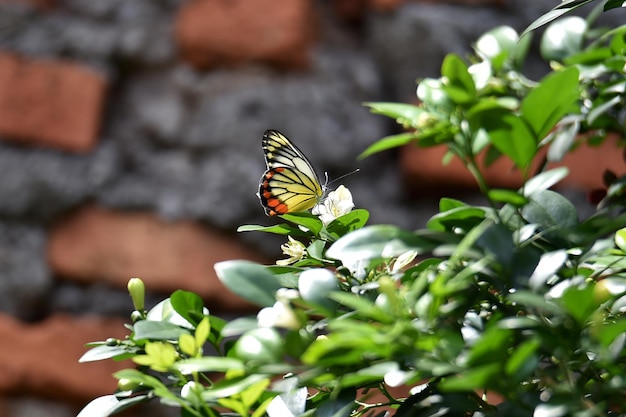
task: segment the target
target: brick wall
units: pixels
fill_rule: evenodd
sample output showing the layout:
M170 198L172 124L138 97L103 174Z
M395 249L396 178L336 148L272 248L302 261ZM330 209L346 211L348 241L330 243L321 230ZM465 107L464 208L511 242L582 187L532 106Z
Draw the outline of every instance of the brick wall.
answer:
M331 179L353 169L355 156L373 141L393 132L393 127L360 106L361 101L410 101L417 77L437 75L441 59L448 52L464 52L477 35L497 24L511 24L520 29L550 6L539 0L426 2L375 0L291 1L129 0L1 0L0 5L0 217L0 371L0 415L20 417L45 412L41 415L72 416L87 400L115 389L111 373L126 364L77 364L85 342L124 335L123 323L132 308L124 290L128 278L139 276L147 283L153 303L179 287L200 293L213 313L230 316L251 311L251 307L226 291L217 280L211 265L220 260L242 258L263 262L275 258L280 239L233 233L238 224L268 223L254 195L263 167L259 136L269 127L285 131ZM465 183L462 175L438 179L440 154L406 149L399 156L391 153L364 162L360 174L346 179L358 205L371 211L373 223L389 221L413 228L432 214L437 201L425 198L410 202L404 183L432 188ZM510 177L506 167L493 174L497 178ZM145 415L167 415L150 407Z

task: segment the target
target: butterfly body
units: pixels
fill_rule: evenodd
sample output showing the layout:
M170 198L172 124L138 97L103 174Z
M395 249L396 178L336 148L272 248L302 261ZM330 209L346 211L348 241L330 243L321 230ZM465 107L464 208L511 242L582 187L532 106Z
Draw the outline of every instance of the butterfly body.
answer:
M266 161L267 169L261 178L258 195L267 215L272 216L294 212L304 211L312 208L317 204L324 194L324 186L320 183L319 178L311 164L303 153L283 135L275 130L267 130L263 136L262 145Z

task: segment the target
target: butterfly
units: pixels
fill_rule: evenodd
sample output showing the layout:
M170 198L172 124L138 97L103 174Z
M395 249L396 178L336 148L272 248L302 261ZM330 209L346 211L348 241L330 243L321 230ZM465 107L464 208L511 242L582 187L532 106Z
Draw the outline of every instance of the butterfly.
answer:
M322 185L316 172L304 154L286 137L276 130L266 130L263 136L262 143L267 168L260 181L258 196L267 215L272 216L295 212L305 211L314 207L324 195L325 185Z

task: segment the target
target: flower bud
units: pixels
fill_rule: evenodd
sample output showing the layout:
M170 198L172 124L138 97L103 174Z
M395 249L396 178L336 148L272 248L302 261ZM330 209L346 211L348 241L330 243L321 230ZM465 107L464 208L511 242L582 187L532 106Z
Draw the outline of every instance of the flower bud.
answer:
M142 280L138 278L131 278L128 283L127 287L133 303L135 310L140 311L144 311L145 303L145 286Z
M188 400L192 400L196 399L197 395L196 393L198 385L197 383L193 381L188 381L181 389L181 397L186 399Z
M125 378L120 378L118 381L118 389L121 391L130 391L136 388L140 385L137 381Z

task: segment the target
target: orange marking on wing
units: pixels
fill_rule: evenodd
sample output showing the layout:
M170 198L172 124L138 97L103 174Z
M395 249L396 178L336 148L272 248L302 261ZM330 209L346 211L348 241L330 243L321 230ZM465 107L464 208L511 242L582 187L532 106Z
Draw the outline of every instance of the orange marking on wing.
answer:
M283 214L287 213L289 209L288 206L283 203L282 203L273 208L276 214Z
M276 198L268 198L266 203L269 207L274 208L278 207L281 203L281 201Z

